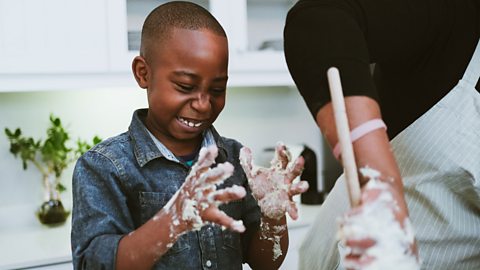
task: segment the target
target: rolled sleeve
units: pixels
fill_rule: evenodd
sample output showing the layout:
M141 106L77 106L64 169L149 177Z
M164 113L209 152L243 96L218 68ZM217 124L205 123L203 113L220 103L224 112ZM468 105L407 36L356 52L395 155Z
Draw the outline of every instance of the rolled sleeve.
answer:
M318 5L305 8L297 8L289 13L284 31L285 55L289 71L314 118L320 108L330 101L330 97L326 75L327 71L331 66L339 69L342 80L342 88L346 96L362 95L378 99L375 87L370 74L370 62L369 54L363 34L359 24L350 13L343 9L336 7Z

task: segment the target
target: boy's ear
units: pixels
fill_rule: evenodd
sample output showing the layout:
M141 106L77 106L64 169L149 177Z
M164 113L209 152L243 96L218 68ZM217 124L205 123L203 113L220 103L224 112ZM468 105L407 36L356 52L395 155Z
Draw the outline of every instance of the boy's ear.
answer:
M141 56L136 56L133 61L132 64L132 71L136 80L138 85L142 88L145 89L148 87L149 69L148 65L144 58Z

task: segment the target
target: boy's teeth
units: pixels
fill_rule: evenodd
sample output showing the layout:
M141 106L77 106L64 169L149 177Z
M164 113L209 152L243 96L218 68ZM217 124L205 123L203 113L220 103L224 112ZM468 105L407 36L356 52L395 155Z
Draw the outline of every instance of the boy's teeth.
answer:
M198 127L202 125L202 123L201 122L197 123L194 123L187 120L183 118L179 117L179 120L185 124L186 125L190 127Z

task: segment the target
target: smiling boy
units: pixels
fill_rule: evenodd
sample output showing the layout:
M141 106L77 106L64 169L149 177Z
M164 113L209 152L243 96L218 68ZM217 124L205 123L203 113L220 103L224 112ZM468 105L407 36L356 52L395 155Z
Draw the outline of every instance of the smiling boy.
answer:
M239 160L242 145L234 140L221 137L212 125L224 107L228 74L228 42L223 28L207 10L193 3L176 1L159 6L150 13L143 26L140 55L133 60L132 70L139 87L146 89L149 108L135 111L128 131L100 143L80 158L76 165L73 178L72 248L74 269L242 269L242 263L246 262L254 269L277 269L284 259L288 246L285 213L296 215L296 209L290 197L306 190L305 186L290 184L301 172L303 160L299 159L289 167L287 151L283 146L277 147L277 156L269 170L254 171L250 151L244 151L242 165ZM278 213L274 216L266 216L254 198L247 182L247 174L252 186L272 187L272 174L286 189L271 188L274 203L267 203L269 212ZM256 199L264 201L264 191L252 190Z

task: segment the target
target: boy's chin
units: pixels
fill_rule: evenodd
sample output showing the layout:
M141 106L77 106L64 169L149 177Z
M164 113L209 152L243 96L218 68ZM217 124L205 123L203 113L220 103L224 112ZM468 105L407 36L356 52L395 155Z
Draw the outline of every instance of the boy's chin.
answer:
M176 139L182 141L189 141L199 139L200 141L203 140L203 134L205 130L206 129L198 129L198 130L186 133L184 132L181 134L177 134L177 136L175 136Z

